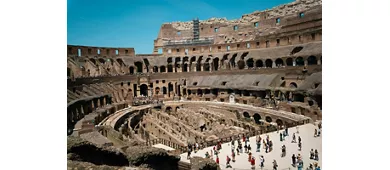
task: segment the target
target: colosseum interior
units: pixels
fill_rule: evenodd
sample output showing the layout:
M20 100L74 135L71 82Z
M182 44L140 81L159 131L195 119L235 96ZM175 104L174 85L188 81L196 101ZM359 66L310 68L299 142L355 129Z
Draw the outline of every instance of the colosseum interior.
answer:
M192 21L184 22L163 23L155 40L153 54L136 54L136 48L97 47L74 45L67 45L67 123L68 145L71 138L78 137L101 148L113 148L126 155L134 147L148 148L156 144L163 144L174 149L168 155L187 153L187 145L197 142L204 146L212 146L219 141L228 142L232 137L242 134L253 136L274 131L281 127L292 127L322 120L322 0L298 0L291 3L278 6L271 9L247 14L236 20L227 20L223 18L213 18L206 20L193 19ZM98 165L129 166L116 155L105 163L83 160ZM167 169L187 169L176 160L176 165ZM160 164L149 166L159 169ZM81 152L74 149L72 153ZM132 166L140 165L133 162Z

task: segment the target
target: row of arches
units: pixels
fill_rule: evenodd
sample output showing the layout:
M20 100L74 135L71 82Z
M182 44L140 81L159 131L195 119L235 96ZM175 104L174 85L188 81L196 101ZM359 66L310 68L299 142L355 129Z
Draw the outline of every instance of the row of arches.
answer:
M285 66L295 66L316 65L320 65L319 59L315 56L309 56L306 60L302 57L298 57L294 58L290 57L283 60L282 58L278 58L274 60L270 59L259 59L249 58L245 60L245 57L241 57L236 63L235 61L236 55L233 56L228 63L226 54L221 60L217 57L213 58L209 57L203 62L203 58L202 56L197 59L199 60L195 62L195 57L192 58L188 64L188 57L184 57L183 64L178 64L182 60L178 56L173 64L172 57L168 58L168 65L158 66L153 66L151 70L155 73L176 72L190 72L193 68L195 72L204 71L217 71L221 69L228 69L235 68L242 69L249 68L247 69L258 68L273 68ZM136 72L143 72L143 63L139 61L134 63L134 66L129 67L130 74L134 74Z
M273 121L272 117L268 116L266 116L263 118L261 117L259 113L254 113L253 116L253 118L256 124L261 124L261 121L259 121L264 119L264 120L269 123L273 122ZM276 119L275 124L276 122L278 126L282 126L284 124L282 120L280 119ZM249 119L251 119L251 117L249 113L247 112L243 112L243 117Z

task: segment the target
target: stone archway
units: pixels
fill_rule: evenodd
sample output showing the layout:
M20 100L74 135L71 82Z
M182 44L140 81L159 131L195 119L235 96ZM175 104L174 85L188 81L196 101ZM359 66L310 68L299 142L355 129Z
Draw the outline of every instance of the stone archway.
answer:
M261 124L261 120L260 122L261 118L260 114L256 113L253 115L254 120L256 124Z
M317 65L317 58L314 56L309 56L307 60L309 66L310 65Z
M272 63L273 63L271 59L267 59L265 62L266 67L268 68L272 68Z
M246 62L248 68L253 68L254 66L254 62L253 58L249 58Z
M264 67L263 62L263 61L259 59L260 60L256 60L256 66L257 68L261 68Z
M270 116L266 116L265 120L267 121L265 122L271 123L272 122L272 118Z
M142 62L138 62L140 61L134 63L135 67L136 65L137 71L138 73L142 73L143 71L143 66Z
M219 58L217 57L213 59L213 63L214 71L218 71L219 65Z
M282 120L281 119L277 119L276 122L278 126L283 126L284 124Z
M290 58L287 58L286 61L286 65L289 66L293 66L293 60L290 56Z
M144 96L148 96L148 86L146 84L142 84L140 87L140 94Z
M243 112L243 114L244 118L249 119L250 119L250 114L247 112Z
M239 69L244 69L245 67L245 63L242 59L240 60L239 60L237 64Z
M295 61L296 61L296 66L304 66L304 59L301 57L297 57Z

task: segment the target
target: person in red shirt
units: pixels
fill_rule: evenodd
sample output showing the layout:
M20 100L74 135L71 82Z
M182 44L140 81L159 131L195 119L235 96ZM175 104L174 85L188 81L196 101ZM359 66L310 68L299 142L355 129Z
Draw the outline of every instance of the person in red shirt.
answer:
M218 165L219 163L219 157L217 155L216 162Z
M252 168L256 167L255 166L255 159L256 158L252 157L251 162Z

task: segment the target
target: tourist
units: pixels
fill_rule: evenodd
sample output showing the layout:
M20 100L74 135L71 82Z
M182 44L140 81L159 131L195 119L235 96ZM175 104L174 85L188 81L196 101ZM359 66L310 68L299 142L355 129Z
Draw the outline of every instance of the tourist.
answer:
M230 160L231 160L229 156L227 156L226 161L227 161L226 164L226 168L232 168L230 164Z
M266 143L264 139L263 140L263 146L264 148L262 149L266 149Z
M317 137L320 137L321 131L321 129L319 129L318 132Z
M249 152L248 151L248 146L246 144L244 145L245 153Z
M191 151L191 149L188 149L187 159L190 159Z
M270 140L269 145L269 151L270 153L273 149L273 144L272 140Z
M295 133L299 134L299 126L296 126L296 130L297 132Z
M298 159L298 167L297 165L298 170L302 170L303 168L303 163L302 159Z
M252 169L255 169L255 159L256 158L252 157L250 162L251 162Z
M244 134L242 138L243 142L245 142L245 138L246 140L245 136Z
M289 136L288 131L287 125L285 129L286 136Z
M210 157L209 152L206 152L205 156L208 160Z
M216 158L216 163L219 164L219 159L218 154Z
M310 159L314 159L314 153L313 149L311 149L310 154Z
M274 160L273 163L273 170L277 170L278 165L277 164L276 160Z
M299 135L298 140L298 142L301 143L301 137Z
M292 143L296 143L296 137L294 132L293 135Z
M235 162L235 152L233 150L232 155L232 161Z
M309 170L315 170L313 168L313 164L310 164L308 168L306 169Z
M235 148L234 144L233 146L232 144L231 147L232 152L234 152Z
M239 152L240 154L238 146L236 150L237 151L237 155L240 155Z
M314 154L314 158L317 162L319 159L318 152L316 148Z
M251 151L251 147L249 143L248 148L247 146L249 153Z
M256 144L257 146L256 152L260 152L261 144L260 140L259 142L258 140Z
M286 146L284 144L281 149L282 149L282 157L286 156Z
M249 163L250 162L252 157L252 153L250 152L249 151L248 158Z
M295 168L296 164L296 158L294 153L292 156L292 164Z
M298 143L299 151L301 151L302 147L302 143L300 142Z
M317 137L317 129L315 129L314 133L314 137Z
M263 156L261 154L260 159L260 167L263 168L264 166L264 164L265 160Z
M269 149L269 148L268 144L265 144L265 152L268 153Z
M283 140L283 136L281 132L280 134L280 140L282 143Z

